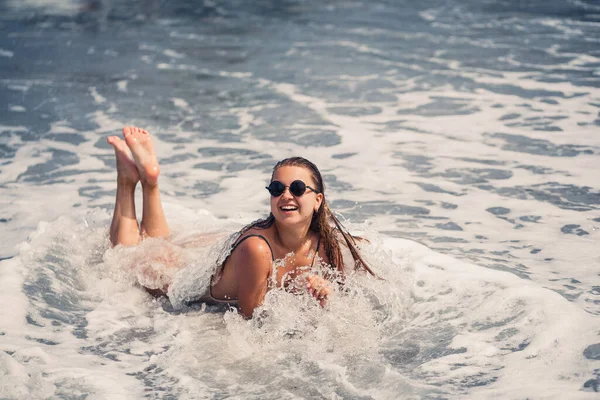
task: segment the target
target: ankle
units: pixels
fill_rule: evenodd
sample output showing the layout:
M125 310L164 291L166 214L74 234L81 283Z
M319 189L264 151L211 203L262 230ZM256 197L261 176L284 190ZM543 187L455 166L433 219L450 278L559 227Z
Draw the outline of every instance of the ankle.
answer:
M158 182L152 183L146 182L148 181L141 180L140 182L142 186L142 190L145 191L158 191Z
M119 175L117 175L117 187L119 188L135 190L136 184L137 186L138 181L133 181L129 178Z

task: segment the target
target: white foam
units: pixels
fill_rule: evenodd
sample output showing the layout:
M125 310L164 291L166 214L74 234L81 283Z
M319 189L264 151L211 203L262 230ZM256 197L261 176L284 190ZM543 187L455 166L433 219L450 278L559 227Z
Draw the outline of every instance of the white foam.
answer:
M190 108L188 102L183 99L179 98L171 98L171 102L177 107L185 110L189 110Z
M3 322L1 329L4 334L20 336L24 334L25 330L25 320L27 305L27 298L22 291L22 286L23 282L22 275L22 265L18 259L11 259L0 262L0 275L6 286L0 294L0 316Z
M8 50L2 49L0 49L0 57L4 57L11 58L14 56L14 52Z
M121 92L127 93L127 90L128 80L121 80L117 82L117 89Z
M451 348L465 348L466 352L432 361L424 366L424 371L443 373L446 379L449 375L455 379L466 379L478 371L502 367L497 383L479 390L480 395L493 392L498 397L552 397L559 393L575 392L582 386L580 376L593 368L592 360L583 360L581 356L586 345L597 340L596 330L600 325L594 318L552 291L545 289L530 281L520 279L511 274L487 269L454 260L420 246L403 241L388 239L385 243L415 263L415 280L424 282L415 289L416 296L424 300L431 296L440 296L434 305L458 309L449 323L457 328L458 334L453 338ZM437 308L431 304L416 302L413 311L420 316L412 323L427 324L427 314ZM509 345L499 337L510 329L513 336L508 341ZM509 350L505 347L517 348L520 343L527 343L523 351ZM451 366L465 363L467 368L453 368Z
M419 13L419 16L425 20L428 21L434 21L437 17L439 10L431 9L427 10L426 10Z
M99 94L96 87L90 87L89 90L90 94L93 98L96 103L101 104L105 103L106 102L106 98Z
M173 50L167 49L163 51L163 55L164 54L169 57L180 59L185 57L185 55L181 53L175 51Z
M136 281L160 288L162 273L175 280L170 292L178 308L201 292L210 274L212 249L187 252L160 241L148 241L136 250L117 249L105 251L109 215L83 220L78 210L112 206L116 172L104 163L113 153L100 137L119 133L124 115L92 86L89 93L100 109L86 116L86 132L68 118L50 125L49 134L79 134L86 140L79 144L44 139L29 141L28 126L0 126L5 144L18 153L1 168L3 234L0 257L14 256L9 267L26 277L9 274L0 263L0 280L16 286L1 299L17 308L4 311L12 335L0 336L1 351L0 370L14 397L81 397L83 393L98 397L132 396L162 396L157 387L172 388L175 396L201 397L206 393L235 393L241 397L260 397L267 386L273 396L358 397L464 397L542 398L591 396L579 390L597 367L582 355L584 347L598 342L597 291L592 290L600 263L595 204L599 141L597 133L598 90L577 80L569 83L570 70L593 79L596 57L553 44L543 50L563 63L541 64L514 55L504 60L525 73L468 67L446 49L397 58L385 43L397 40L504 51L505 44L486 38L442 36L433 32L393 32L383 28L356 26L343 30L345 40L296 41L286 55L292 59L306 55L299 71L281 62L275 74L211 69L183 54L151 43L139 46L150 53L140 58L158 70L191 71L224 78L235 87L256 87L259 102L209 110L209 117L235 119L226 133L236 135L233 143L203 137L179 115L194 103L177 90L171 94L176 127L165 127L185 143L172 143L158 131L154 143L160 158L179 156L184 160L162 166L161 189L170 222L176 231L205 234L219 229L231 231L267 213L269 168L251 166L233 174L228 168L239 157L234 154L206 155L196 150L207 147L257 152L252 162L301 154L315 162L326 176L328 201L343 200L350 218L367 217L372 230L412 238L481 266L442 256L411 241L384 238L368 254L388 282L353 277L348 293L339 293L325 312L307 298L279 291L270 292L258 318L247 322L234 313L220 314L209 308L178 313L136 287ZM324 72L312 50L324 53L330 48L357 52L357 64L376 54L371 68ZM289 141L259 140L255 134L280 122L271 115L299 109L319 121L282 120L280 129L294 135ZM86 320L85 337L73 337L76 323L52 326L52 311L76 320L77 314L51 308L52 297L68 298ZM548 18L532 21L566 40L598 25L589 21L558 21ZM57 167L55 183L44 186L43 164L51 160L51 150L69 151L81 157L75 165ZM295 129L307 137L313 128L334 131L342 143L327 147L307 146ZM174 273L153 258L164 249L201 261L181 263L186 268ZM25 93L39 85L52 91L53 80L4 80L9 89ZM164 20L173 41L207 42L212 36L174 32L175 20ZM464 183L460 177L478 179L480 170L497 170L512 175L506 179L483 179L483 183ZM41 224L28 245L16 248L42 220L53 220L62 214L71 216L61 223ZM520 21L514 18L477 24L477 29L497 29ZM219 185L215 195L199 194L194 185L205 182ZM557 200L589 207L593 211L579 211L557 206ZM426 21L436 22L444 8L420 13ZM47 297L30 294L38 282L47 282ZM360 101L362 94L384 94L387 101ZM339 111L344 108L372 109L362 117ZM588 151L571 158L547 154L558 151ZM588 235L564 234L563 228L578 225ZM280 77L293 70L300 79L281 83ZM495 133L525 138L518 146ZM128 92L128 79L115 83L118 91ZM505 207L507 214L494 216L489 207ZM127 262L147 267L146 272L127 268ZM422 184L434 185L446 193L422 189ZM451 222L461 230L451 231L439 227ZM22 110L35 113L46 101ZM325 24L323 30L338 32L335 24ZM523 168L528 165L547 170L543 173ZM196 167L199 162L214 164L210 169ZM419 207L416 215L400 207ZM563 129L550 132L538 129L548 126ZM509 268L513 275L488 268ZM535 222L520 219L529 215L540 219ZM489 88L472 91L469 84ZM341 100L337 89L350 93ZM553 190L552 181L566 186ZM532 145L526 138L544 141Z
M134 272L153 259L167 260L162 251L174 245L150 241L135 249L117 248L104 252L109 214L98 210L64 217L50 224L41 224L17 258L0 263L0 277L12 287L1 296L3 320L13 322L0 337L2 350L20 349L11 356L3 355L2 370L12 383L10 394L31 393L50 396L61 391L87 391L98 395L125 396L143 391L142 383L126 373L146 370L152 379L175 380L177 389L197 393L235 386L234 379L252 381L257 373L275 390L287 390L284 378L304 382L306 391L319 386L325 395L341 391L348 394L383 398L401 390L418 395L435 392L442 384L445 395L460 394L454 382L481 378L497 381L471 393L476 396L494 393L501 397L528 396L551 397L557 393L575 393L581 385L581 377L593 368L593 361L581 358L584 346L595 341L600 324L594 318L554 292L508 273L490 270L444 256L414 242L366 233L372 244L363 246L364 257L385 281L350 274L346 291L334 294L326 310L320 309L311 298L272 289L252 320L245 321L235 313L216 314L203 309L182 314L169 314L135 285L141 276ZM209 275L202 273L196 279L192 273L199 260L213 260L214 229L230 228L229 221L220 222L206 213L167 205L168 216L178 228L173 243L187 243L198 234L203 237L181 265L180 282L172 285L182 298L199 294ZM43 276L51 277L49 291L57 296L73 296L73 308L85 310L86 338L75 339L67 325L55 327L50 323L52 306L40 298L26 296L21 290L23 278L33 286ZM33 342L28 336L58 342L52 346ZM154 363L166 372L155 376L147 367ZM39 326L25 324L25 309ZM446 345L435 336L445 332L450 342ZM319 378L336 384L328 389L319 384ZM451 352L444 357L427 356L428 352ZM415 345L418 352L401 353ZM261 390L262 384L253 389L245 387L244 391ZM405 361L395 361L399 351ZM421 376L416 383L410 374ZM208 264L197 271L212 269ZM55 272L47 276L48 266ZM360 371L352 366L359 361Z

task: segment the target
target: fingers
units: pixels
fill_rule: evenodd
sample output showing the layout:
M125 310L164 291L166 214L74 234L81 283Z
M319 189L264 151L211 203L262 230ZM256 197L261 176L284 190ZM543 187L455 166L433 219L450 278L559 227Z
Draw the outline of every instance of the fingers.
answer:
M314 286L314 285L319 278L318 276L314 275L309 275L306 277L307 283L307 288Z
M314 297L319 300L327 298L330 293L330 288L325 286L321 287L319 287L314 289L313 294Z
M324 306L328 297L332 292L331 286L328 281L316 275L312 275L307 278L307 290L314 298L318 300L322 307Z

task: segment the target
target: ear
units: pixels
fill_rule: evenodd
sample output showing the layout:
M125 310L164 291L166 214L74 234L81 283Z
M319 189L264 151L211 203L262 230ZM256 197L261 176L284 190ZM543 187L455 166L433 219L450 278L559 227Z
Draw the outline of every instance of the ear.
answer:
M315 214L317 212L318 212L322 204L324 198L322 193L318 193L316 196L316 201L314 209Z

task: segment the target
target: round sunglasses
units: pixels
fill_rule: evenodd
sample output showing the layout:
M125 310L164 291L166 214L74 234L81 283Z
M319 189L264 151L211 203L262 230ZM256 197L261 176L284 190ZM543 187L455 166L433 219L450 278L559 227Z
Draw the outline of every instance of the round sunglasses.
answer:
M282 182L278 181L272 181L268 187L266 187L272 197L277 197L281 196L284 192L286 188L289 188L290 193L296 197L302 196L306 191L308 189L316 193L320 193L318 191L311 187L307 185L301 180L294 180L289 186L285 186Z

